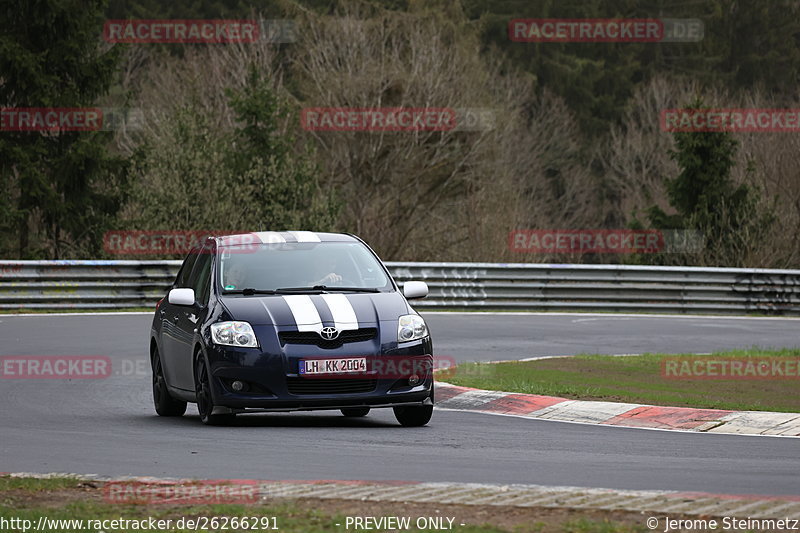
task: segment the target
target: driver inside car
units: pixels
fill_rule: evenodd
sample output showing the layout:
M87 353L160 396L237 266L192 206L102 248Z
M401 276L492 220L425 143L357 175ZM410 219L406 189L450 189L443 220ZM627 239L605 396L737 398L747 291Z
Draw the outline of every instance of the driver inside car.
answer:
M246 267L241 263L233 263L225 273L224 277L225 281L224 290L232 290L245 288L244 284L246 276Z
M340 284L344 279L342 275L338 274L337 261L335 258L328 258L325 262L319 264L316 273L322 277L309 283L309 286L317 286L321 285L326 286Z

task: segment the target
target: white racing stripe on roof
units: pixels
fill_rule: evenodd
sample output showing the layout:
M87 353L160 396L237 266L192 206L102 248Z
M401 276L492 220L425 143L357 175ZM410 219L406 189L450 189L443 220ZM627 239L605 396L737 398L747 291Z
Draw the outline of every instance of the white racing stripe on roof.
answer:
M353 307L345 294L323 294L321 295L330 310L333 317L335 327L339 330L354 330L359 328L358 321Z
M308 231L288 231L288 233L295 237L298 242L321 242L321 240L315 233Z
M309 331L320 332L322 328L322 324L320 316L317 309L309 295L286 295L282 297L289 307L299 331Z
M281 236L278 232L269 231L267 232L257 232L255 233L261 241L261 242L265 244L278 243L284 243L286 242L285 238Z

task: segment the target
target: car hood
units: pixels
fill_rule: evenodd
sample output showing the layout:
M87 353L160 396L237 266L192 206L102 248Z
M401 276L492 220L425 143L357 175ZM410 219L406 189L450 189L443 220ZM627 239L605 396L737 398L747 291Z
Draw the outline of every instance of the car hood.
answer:
M340 293L304 295L226 296L222 298L222 302L229 312L233 320L247 321L253 325L299 326L311 326L323 324L343 329L352 329L369 324L374 325L380 321L396 320L400 316L411 312L405 299L400 293L395 291L384 293Z

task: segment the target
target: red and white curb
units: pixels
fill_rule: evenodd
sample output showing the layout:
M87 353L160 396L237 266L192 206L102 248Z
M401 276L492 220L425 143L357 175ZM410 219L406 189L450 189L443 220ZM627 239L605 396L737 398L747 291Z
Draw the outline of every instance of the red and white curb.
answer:
M473 483L342 480L282 481L171 479L148 477L103 477L95 475L23 473L1 474L3 476L36 478L70 477L84 481L145 484L182 483L193 484L204 481L257 484L259 499L252 503L264 503L272 499L295 499L304 498L383 502L559 508L662 513L677 515L730 516L760 518L800 518L800 496L731 495L677 491L651 491L513 484L509 485Z
M571 400L564 398L527 394L491 391L451 385L443 382L436 382L436 404L437 408L523 417L527 418L628 427L724 434L757 435L793 437L800 437L800 413L790 413L747 411L737 411L657 406L638 404L595 401Z

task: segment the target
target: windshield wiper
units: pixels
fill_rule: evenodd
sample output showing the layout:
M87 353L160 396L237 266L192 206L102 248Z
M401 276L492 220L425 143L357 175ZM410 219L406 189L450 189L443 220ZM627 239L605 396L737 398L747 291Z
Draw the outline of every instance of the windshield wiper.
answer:
M330 291L359 292L378 293L380 289L372 288L346 287L334 287L323 285L316 285L309 287L292 287L273 289L261 289L249 288L229 290L223 290L223 294L241 294L245 296L258 295L273 295L278 294L305 293L324 293Z
M275 293L284 293L307 292L324 292L329 288L323 285L314 285L316 286L302 287L288 287L275 289Z
M261 289L249 288L243 288L245 289L233 290L223 290L223 294L242 294L246 296L260 294L276 294L276 291L272 290Z
M288 292L331 291L363 292L375 293L376 292L381 292L375 288L345 287L341 287L322 285L316 285L311 287L300 287L280 288L275 290L276 293Z
M326 287L327 290L338 291L359 292L376 293L381 291L376 288L347 287Z

